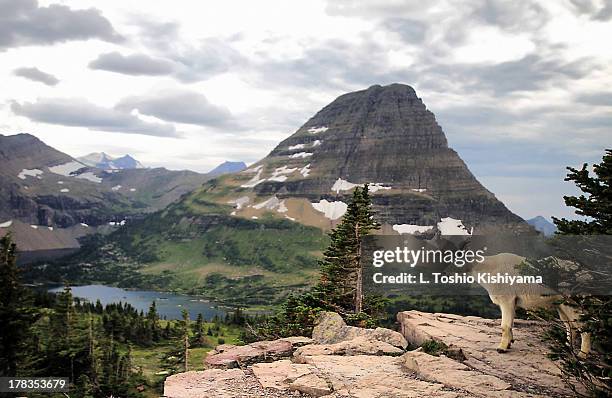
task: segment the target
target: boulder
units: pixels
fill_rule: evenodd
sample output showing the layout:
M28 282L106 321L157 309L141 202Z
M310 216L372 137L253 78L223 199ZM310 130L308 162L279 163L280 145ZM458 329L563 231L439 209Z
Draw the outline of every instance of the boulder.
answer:
M439 341L454 349L460 349L464 359L462 363L470 368L478 371L482 374L494 376L522 390L552 396L569 394L570 392L561 380L561 371L549 358L546 344L542 342L541 338L545 325L537 321L515 320L513 331L515 341L509 351L503 354L497 353L496 348L501 336L500 320L485 319L481 317L413 311L398 312L397 318L401 326L402 333L411 344L420 345L429 340ZM421 369L422 364L417 360Z
M339 314L332 312L322 312L319 317L316 326L314 327L312 337L313 341L319 344L333 344L345 341L351 340L357 337L365 337L370 340L376 340L384 342L400 348L405 349L408 344L403 335L398 332L388 329L383 328L369 329L360 328L346 325L346 324Z
M290 357L295 349L291 341L281 340L255 342L244 346L222 345L221 347L217 347L215 351L206 356L204 363L207 368L215 368L228 369L240 367L259 362L270 362L281 358Z

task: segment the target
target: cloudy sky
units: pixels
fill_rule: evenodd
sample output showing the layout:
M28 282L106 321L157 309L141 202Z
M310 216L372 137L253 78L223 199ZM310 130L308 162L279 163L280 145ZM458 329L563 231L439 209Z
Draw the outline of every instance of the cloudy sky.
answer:
M400 82L412 85L441 124L449 140L481 182L522 217L568 215L560 195L573 192L571 184L563 182L564 166L600 160L605 147L612 147L612 0L505 1L469 0L463 1L379 0L238 1L52 0L0 0L0 134L30 132L60 150L76 156L99 150L116 155L130 153L147 165L206 171L225 160L253 162L266 155L281 140L291 134L315 112L341 94L374 85Z

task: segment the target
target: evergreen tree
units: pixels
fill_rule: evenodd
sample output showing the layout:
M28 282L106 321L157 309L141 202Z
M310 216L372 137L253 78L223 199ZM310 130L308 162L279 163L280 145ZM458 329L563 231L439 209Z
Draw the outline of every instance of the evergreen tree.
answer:
M196 321L193 327L193 345L201 347L205 345L206 342L205 337L203 317L200 312L197 317Z
M148 330L146 334L146 339L149 344L153 342L159 341L160 334L159 323L159 316L157 312L156 306L156 302L154 300L151 305L147 314L147 324Z
M354 190L352 200L349 204L340 224L330 232L330 246L326 249L321 265L321 271L320 282L316 288L326 299L328 305L345 316L350 313L359 314L363 312L364 308L363 275L363 246L364 238L380 226L375 220L371 207L372 205L367 184L362 188L358 187Z
M48 350L48 368L49 374L62 374L69 375L71 382L75 383L76 369L87 368L87 355L89 347L75 311L73 298L70 286L65 286L64 291L58 295L55 307L50 319L50 325Z
M182 313L181 329L182 333L181 337L183 345L182 349L183 367L185 372L188 371L189 353L189 314L187 310L183 308Z
M0 336L0 376L15 376L18 371L18 362L24 351L24 343L27 339L30 326L36 319L36 312L31 303L30 296L20 283L16 261L16 245L12 242L11 235L8 234L0 239L0 327L1 331Z
M612 396L612 328L612 298L608 296L580 296L564 298L564 304L576 307L581 314L581 328L578 332L588 332L591 336L593 352L586 356L580 354L579 347L567 339L563 322L553 321L550 333L553 359L561 360L563 373L576 394L580 395L578 389L574 388L572 380L578 380L591 396L600 397ZM608 149L604 155L601 163L593 166L594 175L590 175L587 163L579 170L569 167L566 181L573 181L583 193L579 196L564 196L566 206L574 207L577 215L588 217L584 220L570 220L553 218L558 230L558 235L612 235L612 150ZM598 252L597 246L591 244L593 239L585 239L582 249L591 252ZM590 264L583 264L583 271L589 271ZM598 279L606 279L604 275L598 273Z
M241 337L246 341L292 335L306 335L311 333L317 314L322 311L333 311L339 313L348 323L363 326L375 326L377 318L381 315L387 303L381 296L365 295L363 290L364 238L380 227L374 218L368 186L355 187L352 199L339 225L329 233L330 244L324 253L324 257L320 264L320 280L311 290L298 296L290 296L276 315L262 322L256 330L248 324L246 330Z
M588 171L588 164L584 163L580 170L570 167L566 168L570 171L564 181L573 181L583 193L579 196L564 196L565 204L570 207L574 207L577 215L589 217L585 220L572 220L552 218L560 234L579 235L592 235L596 234L611 235L612 231L612 149L607 149L600 164L593 165L594 176Z

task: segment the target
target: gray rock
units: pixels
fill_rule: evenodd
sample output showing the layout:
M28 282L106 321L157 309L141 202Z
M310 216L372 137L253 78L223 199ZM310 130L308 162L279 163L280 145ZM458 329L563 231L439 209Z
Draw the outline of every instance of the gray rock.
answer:
M347 326L343 319L337 313L329 312L324 312L320 314L317 324L314 328L312 338L317 344L334 344L339 342L352 340L358 337L364 337L367 339L381 341L400 348L405 349L408 344L405 338L398 332L388 329L381 328L373 329L367 329L350 326Z

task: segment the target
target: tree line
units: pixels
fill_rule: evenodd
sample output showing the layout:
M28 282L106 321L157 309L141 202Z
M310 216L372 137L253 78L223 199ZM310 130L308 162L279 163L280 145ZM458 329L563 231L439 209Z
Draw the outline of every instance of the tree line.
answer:
M135 397L148 387L159 389L160 385L152 385L133 361L133 348L154 349L161 346L165 349L158 367L162 374L166 375L188 370L189 348L213 346L213 338L219 343L223 343L221 326L228 323L241 325L245 320L242 310L238 309L224 318L216 316L208 327L201 313L193 323L185 309L180 321L169 321L161 319L153 300L147 312L139 311L128 303L111 303L104 306L98 301L93 303L73 297L70 286L66 286L62 292L56 294L28 289L21 283L16 262L16 247L9 235L0 238L0 361L0 376L45 377L70 377L70 397Z

